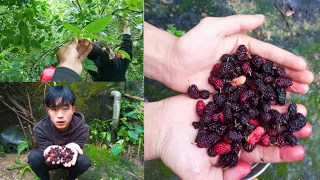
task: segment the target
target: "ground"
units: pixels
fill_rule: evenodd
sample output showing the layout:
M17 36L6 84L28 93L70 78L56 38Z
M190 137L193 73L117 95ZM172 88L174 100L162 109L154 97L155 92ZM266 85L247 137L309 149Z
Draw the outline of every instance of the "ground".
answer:
M109 179L110 177L114 178L133 179L143 179L143 163L142 154L139 158L135 149L133 147L130 153L126 153L123 157L119 156L113 156L109 154L105 151L96 147L92 147L90 146L88 151L89 157L91 154L92 165L88 171L84 174L78 178L79 180L86 179ZM20 173L22 169L18 168L9 170L8 167L14 164L18 158L18 154L6 154L0 156L0 179L7 179L11 180L15 179L19 179ZM68 171L64 169L59 169L61 170L50 171L50 177L54 180L65 179L62 177L66 177ZM23 175L23 180L35 180L34 175L30 171L26 171ZM27 163L27 156L29 152L23 152L20 156L20 160ZM92 154L96 155L98 156L92 156Z

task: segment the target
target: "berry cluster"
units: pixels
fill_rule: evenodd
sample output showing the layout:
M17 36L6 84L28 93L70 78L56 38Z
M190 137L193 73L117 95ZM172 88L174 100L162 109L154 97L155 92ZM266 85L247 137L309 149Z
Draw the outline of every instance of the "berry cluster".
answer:
M45 157L49 157L47 159L47 163L52 163L52 165L58 164L62 164L71 162L73 157L74 153L71 149L65 146L60 146L53 148L53 146L47 154L45 154Z
M196 105L196 112L201 120L191 123L195 129L199 129L195 142L199 148L208 148L208 155L212 157L219 155L221 156L218 164L223 167L234 167L238 161L238 154L242 147L248 152L253 151L257 144L264 146L276 145L280 147L287 145L297 146L298 140L292 133L299 130L306 125L307 121L302 114L297 112L297 107L295 103L291 102L288 108L288 113L281 114L276 110L270 108L271 104L284 105L286 98L286 88L292 88L292 81L287 76L283 67L274 67L272 62L256 55L250 55L245 45L240 45L234 55L225 54L221 58L221 62L214 65L212 70L208 79L209 84L213 86L217 93L213 95L213 100L206 104L200 99ZM191 85L188 90L189 96L194 99L202 98L207 99L209 95L206 90L199 91L196 85ZM205 96L200 94L207 94Z

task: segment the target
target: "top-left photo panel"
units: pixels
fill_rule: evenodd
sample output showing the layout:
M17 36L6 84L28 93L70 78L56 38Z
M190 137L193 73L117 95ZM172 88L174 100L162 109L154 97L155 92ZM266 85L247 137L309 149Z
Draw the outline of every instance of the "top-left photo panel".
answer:
M75 81L92 82L122 82L126 81L143 82L143 0L9 0L0 0L0 82L36 82L67 81L71 82Z

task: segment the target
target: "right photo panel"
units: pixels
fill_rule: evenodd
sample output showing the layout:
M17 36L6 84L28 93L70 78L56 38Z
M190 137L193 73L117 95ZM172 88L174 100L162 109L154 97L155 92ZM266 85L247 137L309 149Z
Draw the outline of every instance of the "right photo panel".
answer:
M145 103L144 132L144 179L161 180L191 179L196 180L228 180L243 179L247 180L282 179L318 179L320 174L318 161L319 137L318 109L320 100L319 91L320 28L319 23L320 2L308 0L301 4L296 1L235 0L222 0L218 1L144 0L144 99Z

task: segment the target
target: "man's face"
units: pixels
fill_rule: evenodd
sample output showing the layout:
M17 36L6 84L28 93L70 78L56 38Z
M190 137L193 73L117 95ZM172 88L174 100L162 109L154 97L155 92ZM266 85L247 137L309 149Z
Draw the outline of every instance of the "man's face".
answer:
M72 116L75 111L75 106L69 105L67 106L63 106L57 107L47 108L47 111L50 117L51 121L59 132L66 132L72 119ZM62 99L58 99L56 103L56 105L60 104L61 100Z

